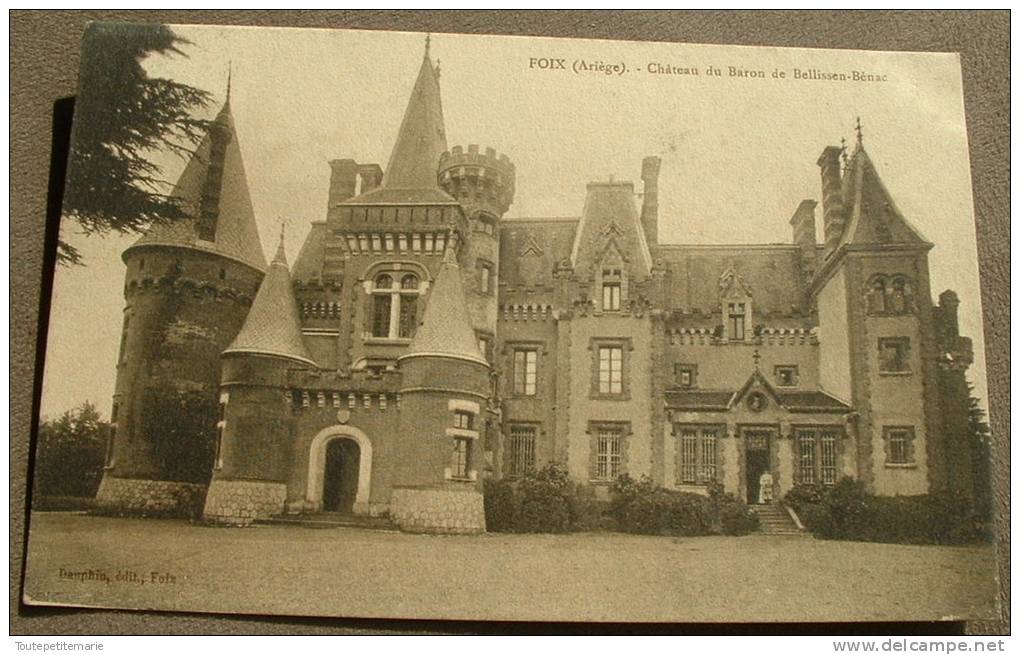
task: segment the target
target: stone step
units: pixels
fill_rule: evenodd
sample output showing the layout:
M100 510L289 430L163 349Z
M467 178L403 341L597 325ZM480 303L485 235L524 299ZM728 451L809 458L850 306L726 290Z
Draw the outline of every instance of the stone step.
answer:
M785 507L778 504L758 505L753 507L759 519L759 529L762 534L791 536L808 534L799 529Z

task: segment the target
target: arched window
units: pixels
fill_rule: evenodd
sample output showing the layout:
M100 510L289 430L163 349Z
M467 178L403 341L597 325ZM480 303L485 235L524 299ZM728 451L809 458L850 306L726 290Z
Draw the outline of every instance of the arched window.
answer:
M371 335L376 338L412 338L417 322L417 308L420 283L418 277L413 274L405 274L400 279L399 287L395 287L393 274L382 273L375 278L372 289Z
M899 314L907 313L910 309L910 297L911 295L910 284L906 277L901 275L897 275L892 278L892 286L888 311Z

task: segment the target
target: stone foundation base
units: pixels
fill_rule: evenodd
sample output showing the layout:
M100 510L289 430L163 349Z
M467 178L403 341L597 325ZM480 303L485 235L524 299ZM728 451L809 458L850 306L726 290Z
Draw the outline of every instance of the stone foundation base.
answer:
M210 484L206 499L203 519L210 522L239 526L249 525L257 519L267 518L284 513L287 489L285 484L269 482L220 480L215 480Z
M486 532L485 518L482 494L474 489L405 488L392 489L389 507L391 521L405 532L441 534L474 534Z
M181 482L126 478L118 478L107 474L103 478L96 496L96 513L130 516L195 518L200 515L207 487L202 484Z

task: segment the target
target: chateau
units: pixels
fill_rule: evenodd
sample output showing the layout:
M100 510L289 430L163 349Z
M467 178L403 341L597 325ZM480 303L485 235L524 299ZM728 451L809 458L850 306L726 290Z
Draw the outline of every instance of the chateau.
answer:
M790 244L699 246L659 243L658 157L641 161L640 182L590 182L577 218L504 218L515 194L515 169L508 156L472 145L447 147L438 78L427 49L387 166L334 159L324 220L316 221L291 264L282 242L269 263L265 262L228 98L173 192L195 218L152 228L124 252L126 305L106 469L98 505L121 512L190 512L212 522L242 525L276 515L328 511L388 517L406 531L465 532L484 531L482 480L517 475L556 461L603 496L617 475L646 476L666 487L702 493L711 481L754 503L763 472L770 471L777 499L798 482L829 484L851 475L881 495L971 489L965 372L971 361L971 341L957 333L957 295L945 290L933 304L927 263L932 244L900 213L858 137L852 151L826 146L820 155L821 201L805 200L792 212Z

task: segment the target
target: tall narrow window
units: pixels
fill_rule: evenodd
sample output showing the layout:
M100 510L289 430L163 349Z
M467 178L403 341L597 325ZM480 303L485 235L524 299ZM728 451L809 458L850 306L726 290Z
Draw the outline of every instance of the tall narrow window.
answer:
M408 274L403 277L401 281L400 308L400 322L398 336L401 338L411 338L414 333L417 321L417 304L419 283L418 278L414 275Z
M728 303L729 326L729 338L733 340L745 340L745 316L746 308L745 303L742 302Z
M474 419L474 414L470 412L460 410L454 411L454 428L469 430L473 429Z
M599 355L598 384L599 393L606 394L621 394L623 390L623 349L619 346L599 346Z
M466 479L469 477L470 452L471 451L472 439L468 438L455 437L451 465L451 473L453 478Z
M597 434L594 479L602 481L613 481L622 473L622 429L614 427L600 427Z
M483 294L489 294L493 293L493 267L491 263L480 261L478 263L478 272L479 278L478 291Z
M228 392L223 392L220 396L218 407L218 418L216 426L216 437L214 459L214 467L219 470L222 466L222 445L223 435L226 424L226 414L225 416L226 407L229 397Z
M820 477L823 484L830 485L835 484L837 475L836 454L836 442L835 435L832 431L822 432L820 443Z
M119 351L118 362L123 363L126 359L126 348L128 336L128 331L130 320L130 315L125 314L123 321L122 331Z
M392 295L390 291L393 285L392 277L388 275L380 275L375 282L375 291L373 299L372 332L373 337L385 338L390 336L390 324L392 301Z
M513 371L514 379L514 394L531 396L536 394L537 386L537 350L531 349L515 349L514 354L514 367Z
M112 406L111 415L111 421L109 427L108 436L104 461L105 468L112 468L114 461L114 447L118 424L118 416L119 404L115 401Z
M697 433L693 430L684 430L681 434L680 442L681 448L681 482L694 484L697 480Z
M799 434L798 439L798 448L800 480L801 484L813 484L817 482L815 468L815 433L812 431L804 431Z
M529 425L511 424L509 431L506 456L506 474L510 476L522 476L535 467L535 456L536 426Z
M602 311L619 311L621 306L622 276L622 269L614 268L604 268L602 271Z

